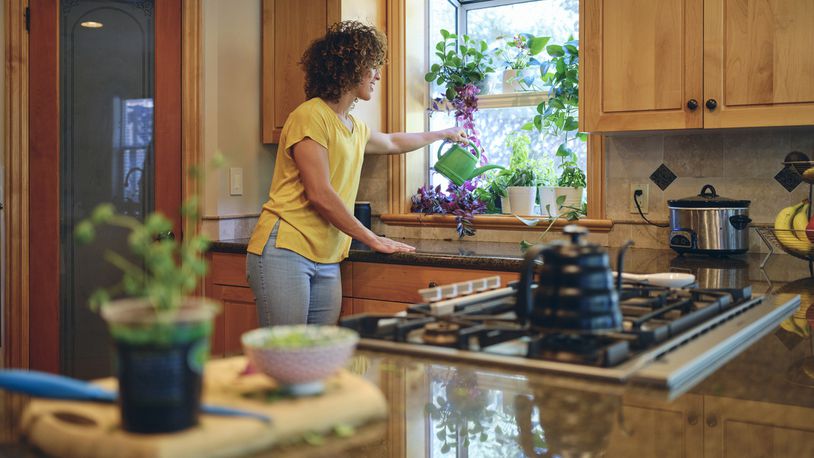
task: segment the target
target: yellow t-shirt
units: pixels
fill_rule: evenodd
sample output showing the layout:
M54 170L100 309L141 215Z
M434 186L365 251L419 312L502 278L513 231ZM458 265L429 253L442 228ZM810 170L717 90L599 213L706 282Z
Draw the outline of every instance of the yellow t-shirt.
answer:
M308 200L290 149L294 145L307 137L325 147L328 152L330 183L348 210L352 213L358 189L365 147L371 132L365 124L351 117L353 128L352 133L334 111L320 98L313 98L298 106L288 117L283 127L278 148L273 178L269 193L269 199L264 205L248 245L248 252L261 255L274 225L280 220L275 246L293 251L315 262L326 263L340 262L348 256L351 239L319 214Z

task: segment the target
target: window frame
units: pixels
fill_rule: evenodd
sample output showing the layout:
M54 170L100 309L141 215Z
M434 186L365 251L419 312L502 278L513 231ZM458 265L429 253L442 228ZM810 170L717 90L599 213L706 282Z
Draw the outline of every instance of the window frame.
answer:
M421 46L423 59L421 69L425 71L429 61L429 0L388 0L387 17L389 64L390 70L387 75L388 96L386 125L389 132L408 131L409 118L416 115L415 94L407 94L406 86L409 70L419 62L412 60L408 66L408 55L415 57L408 51L408 46ZM388 181L389 213L381 214L381 222L388 225L434 227L455 227L455 217L448 215L429 215L410 212L410 200L420 176L421 186L429 182L428 148L423 148L410 153L391 156L388 165ZM589 134L587 142L587 216L580 220L578 224L591 228L593 232L609 232L614 223L606 218L605 192L606 186L604 138L598 134ZM543 100L546 95L543 91L525 93L485 95L480 98L482 108L495 108L517 106L527 106L528 98ZM528 227L511 215L476 215L473 222L477 229L492 229L541 231L540 226ZM462 11L516 3L525 3L532 0L446 0L460 9L456 18L456 28L461 28ZM420 24L423 28L421 43L407 42L405 36L409 28L416 24L408 24L407 3L413 8L418 4L423 8ZM428 82L420 99L426 103L422 109L422 130L427 131L429 124L426 108L431 96ZM579 122L583 125L584 102L580 97L579 110ZM423 169L420 175L413 168L423 162ZM554 224L555 229L568 223L563 219ZM584 68L582 64L579 69L580 81L583 81ZM584 14L584 3L580 2L580 19ZM580 26L579 39L583 42L584 32Z

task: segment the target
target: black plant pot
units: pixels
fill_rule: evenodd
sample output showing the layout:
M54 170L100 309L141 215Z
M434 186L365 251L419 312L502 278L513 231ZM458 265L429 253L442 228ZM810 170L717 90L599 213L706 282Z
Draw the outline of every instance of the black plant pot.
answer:
M183 430L197 425L201 400L203 368L209 354L209 342L212 326L212 318L218 308L213 304L197 300L187 304L171 317L158 318L151 305L139 300L115 301L102 312L108 322L116 349L116 364L119 383L119 400L122 428L132 433L167 433Z

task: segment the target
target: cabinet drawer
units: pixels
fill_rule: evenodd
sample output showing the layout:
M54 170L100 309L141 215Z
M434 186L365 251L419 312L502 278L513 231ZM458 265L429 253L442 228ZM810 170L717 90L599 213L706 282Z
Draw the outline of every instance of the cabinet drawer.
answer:
M353 299L353 314L368 313L395 314L404 311L411 304L396 302L365 299Z
M248 287L246 276L246 256L242 254L218 253L212 253L211 256L209 277L212 283L216 284Z
M417 290L429 287L431 283L440 285L481 278L498 275L502 278L503 284L519 279L519 273L416 266L353 262L353 298L372 299L394 302L416 303L422 301ZM358 312L354 306L354 313Z

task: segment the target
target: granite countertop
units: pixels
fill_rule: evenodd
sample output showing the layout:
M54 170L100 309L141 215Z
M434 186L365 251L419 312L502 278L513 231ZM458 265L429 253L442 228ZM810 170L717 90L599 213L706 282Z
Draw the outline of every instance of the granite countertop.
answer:
M701 286L721 287L751 285L755 294L793 293L802 295L801 310L686 393L674 393L645 387L605 383L541 373L445 360L358 350L347 368L378 384L389 402L389 420L359 428L351 439L328 438L323 446L298 445L274 450L272 456L519 456L540 453L546 448L561 455L656 456L669 449L690 457L726 447L748 451L761 456L813 456L814 448L814 342L802 316L814 299L814 279L809 277L807 263L782 254L771 257L764 270L759 267L764 255L749 255L728 259L677 256L670 251L633 249L625 257L625 270L645 273L679 269L695 273ZM385 256L354 248L350 258L355 261L451 264L464 261L491 269L517 270L522 254L515 244L419 241L416 254ZM0 392L0 456L37 456L15 436L22 401ZM218 242L215 250L240 252L246 241ZM612 260L618 251L611 248Z

